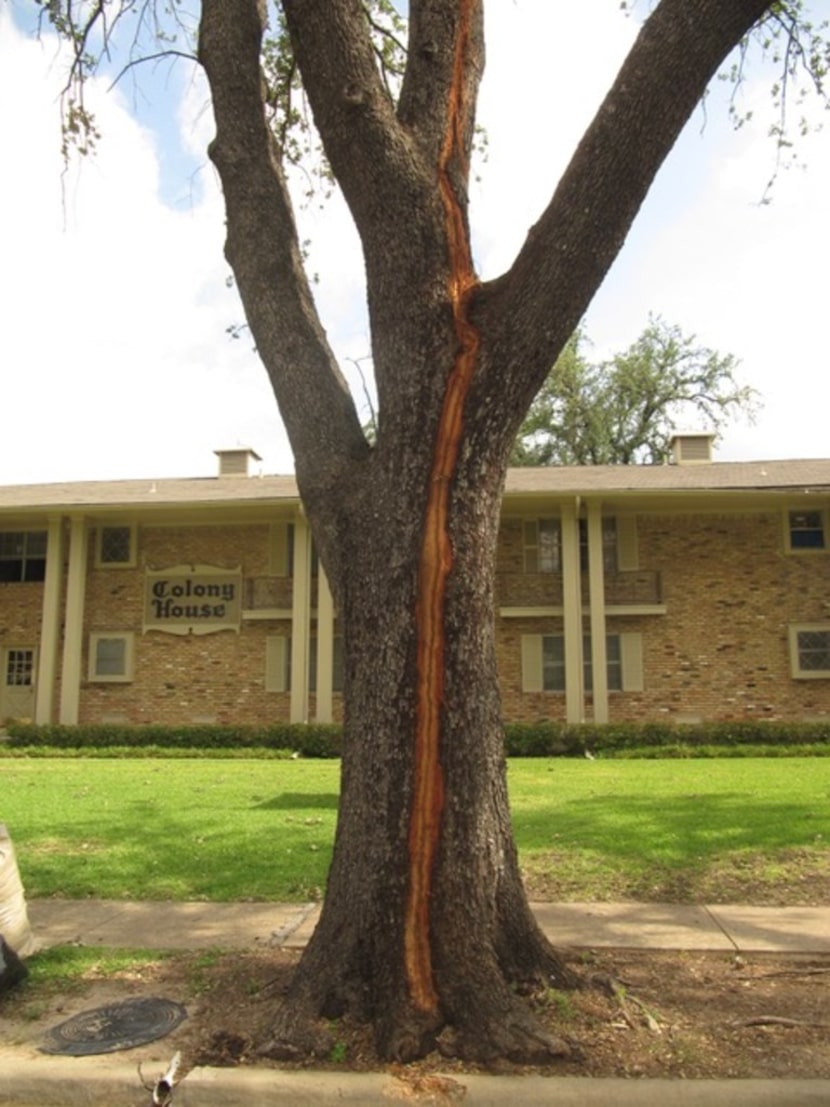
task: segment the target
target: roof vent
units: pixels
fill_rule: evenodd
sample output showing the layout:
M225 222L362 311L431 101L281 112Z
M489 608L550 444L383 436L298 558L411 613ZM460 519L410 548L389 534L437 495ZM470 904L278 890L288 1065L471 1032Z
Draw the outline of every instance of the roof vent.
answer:
M237 447L230 449L223 449L214 451L219 459L219 477L238 476L250 476L250 462L255 461L260 461L261 457L253 449L245 447Z
M712 461L712 448L715 436L710 432L688 432L674 435L670 443L672 462L679 465L701 463L708 463Z

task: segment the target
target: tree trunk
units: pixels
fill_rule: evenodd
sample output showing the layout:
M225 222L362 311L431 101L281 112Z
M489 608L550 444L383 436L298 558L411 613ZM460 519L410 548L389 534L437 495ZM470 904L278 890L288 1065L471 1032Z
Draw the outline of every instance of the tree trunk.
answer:
M477 90L483 67L483 0L411 0L407 66L397 106L380 78L363 0L280 0L293 52L329 162L358 228L364 256L379 414L378 442L370 449L314 307L263 90L260 59L267 12L265 0L203 0L199 52L211 85L217 132L210 154L222 178L228 225L226 248L260 355L269 373L294 452L300 491L336 600L346 658L342 791L335 849L321 917L266 1050L278 1054L308 1045L315 1020L347 1012L373 1021L380 1055L407 1061L435 1044L466 1058L540 1059L566 1049L540 1032L510 986L519 978L546 975L563 984L569 975L536 927L523 893L509 819L494 644L494 567L500 499L507 455L526 409L609 268L664 157L723 58L766 8L769 0L660 0L548 204L507 274L483 286L477 282L470 251L466 199Z
M562 1053L567 1047L543 1035L510 985L519 980L544 977L561 985L571 978L538 929L524 896L510 823L494 643L494 559L503 473L499 465L485 472L479 459L473 468L455 478L450 499L452 558L442 622L443 690L437 690L440 725L435 762L418 739L418 569L421 558L420 511L426 510L423 473L376 482L362 504L349 506L348 571L337 587L346 658L346 676L341 799L335 849L320 922L300 965L268 1051L281 1055L289 1042L307 1047L306 1031L313 1019L349 1013L374 1024L377 1048L382 1057L407 1061L432 1049L439 1034L442 1048L465 1058L486 1059L501 1055L529 1061ZM430 780L418 787L426 765Z

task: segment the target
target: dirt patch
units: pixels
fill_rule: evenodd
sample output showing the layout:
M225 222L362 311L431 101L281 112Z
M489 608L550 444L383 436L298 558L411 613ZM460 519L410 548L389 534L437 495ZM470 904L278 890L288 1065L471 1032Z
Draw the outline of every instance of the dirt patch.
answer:
M649 1077L775 1077L830 1078L830 955L795 956L636 951L605 951L580 955L573 963L587 987L570 993L538 989L526 998L550 1029L573 1044L573 1057L540 1070L553 1075ZM32 981L0 1001L0 1041L33 1055L47 1029L78 1011L133 995L162 995L186 1004L189 1018L165 1039L120 1055L142 1061L147 1075L179 1049L183 1053L183 1071L195 1065L274 1065L257 1055L257 1043L267 1039L270 1019L287 986L297 955L287 951L250 952L187 954L147 964L102 980L87 979L74 985L68 994ZM341 1020L328 1024L332 1044L329 1058L309 1060L306 1067L360 1071L388 1069L375 1057L368 1028ZM438 1053L405 1070L409 1080L425 1080L440 1071L452 1075L473 1069ZM529 1068L500 1063L495 1072L528 1072Z

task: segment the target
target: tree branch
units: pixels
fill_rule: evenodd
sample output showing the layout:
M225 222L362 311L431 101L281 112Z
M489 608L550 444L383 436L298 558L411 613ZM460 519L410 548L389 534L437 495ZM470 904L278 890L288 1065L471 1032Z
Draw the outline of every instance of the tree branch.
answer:
M208 151L220 175L226 203L227 221L226 255L234 271L248 321L260 355L268 371L295 455L299 485L305 497L316 495L336 483L345 463L369 452L352 399L320 324L304 269L291 205L273 134L268 125L260 67L260 51L264 25L264 7L255 0L203 0L198 53L211 87L217 134Z
M494 329L488 352L488 394L498 391L511 397L517 409L527 408L551 364L582 317L594 293L616 257L659 168L720 64L769 7L769 0L663 0L644 25L619 74L576 151L545 212L530 232L510 271L484 290L479 311L484 330L492 317ZM507 350L516 369L511 379L505 379L502 366L508 363Z
M395 116L394 105L379 72L362 0L284 0L283 9L295 56L326 155L364 241L382 217L389 222L401 205L400 193L411 193L412 151Z

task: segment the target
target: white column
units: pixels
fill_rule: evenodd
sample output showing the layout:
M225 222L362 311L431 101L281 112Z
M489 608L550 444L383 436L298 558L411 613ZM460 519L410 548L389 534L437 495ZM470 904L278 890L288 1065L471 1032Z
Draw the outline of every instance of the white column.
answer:
M607 671L606 624L601 503L593 502L587 505L590 625L593 707L593 718L595 723L607 723L609 717Z
M319 569L317 603L316 721L322 723L330 723L333 719L332 697L333 687L333 670L334 614L332 593L321 563Z
M86 521L82 518L72 518L70 528L69 561L67 584L59 720L62 724L73 725L78 723L83 639L83 622L87 561L88 538Z
M584 720L583 654L582 645L582 615L578 513L579 499L562 507L561 521L565 674L566 723L576 724Z
M46 566L41 621L41 628L36 685L35 722L40 725L51 723L56 682L58 649L60 626L60 599L63 545L62 519L58 516L50 518L48 528Z
M308 722L308 670L310 627L311 559L311 536L305 516L298 515L294 524L292 616L291 657L290 722Z

